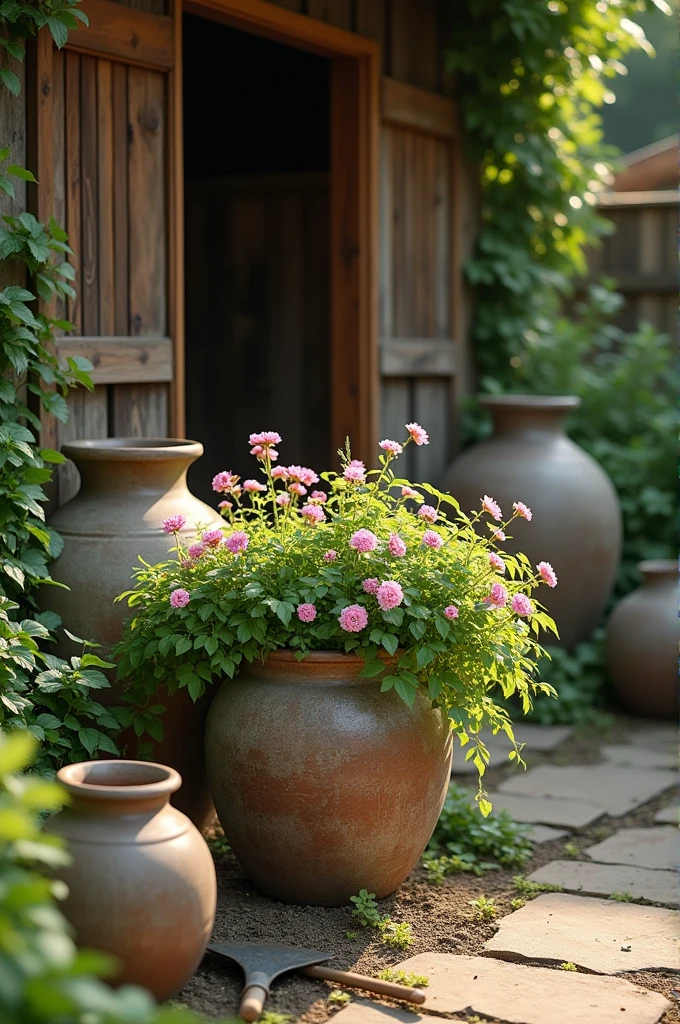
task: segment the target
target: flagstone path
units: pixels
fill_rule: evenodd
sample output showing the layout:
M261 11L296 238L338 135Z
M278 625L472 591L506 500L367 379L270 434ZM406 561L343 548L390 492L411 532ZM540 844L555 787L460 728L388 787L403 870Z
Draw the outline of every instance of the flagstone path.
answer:
M655 825L645 828L622 828L602 841L581 849L574 841L568 851L575 858L554 860L535 871L528 880L558 885L565 891L544 893L500 919L496 933L486 943L480 957L436 952L421 954L397 964L394 968L429 976L425 1003L416 1013L358 999L336 1014L339 1024L422 1024L433 1015L518 1024L655 1024L662 1020L680 1020L668 999L640 984L615 976L622 973L668 971L680 974L680 914L671 908L679 903L675 869L678 859L677 807L668 806L655 814ZM533 825L533 842L540 843L570 835L603 817L620 818L663 794L676 783L677 736L671 725L641 724L622 742L602 748L603 764L583 766L538 765L521 774L513 772L492 796L495 809L506 808L516 819ZM570 733L560 727L523 726L517 730L527 753L554 750ZM486 743L496 757L510 749L505 738L490 737ZM457 775L469 772L459 751ZM666 906L650 906L632 902L640 899Z

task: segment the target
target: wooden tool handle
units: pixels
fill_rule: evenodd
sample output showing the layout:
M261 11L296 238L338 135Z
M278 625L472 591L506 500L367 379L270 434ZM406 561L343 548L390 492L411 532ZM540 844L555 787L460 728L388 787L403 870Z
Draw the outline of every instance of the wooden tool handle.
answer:
M240 1007L239 1013L242 1019L248 1022L253 1022L259 1017L262 1012L264 1004L268 994L266 989L258 985L252 985L243 990Z
M425 993L416 988L411 988L394 983L351 972L337 970L321 965L302 968L302 973L313 978L335 982L351 987L359 988L367 991L420 1005L424 1003L426 998Z

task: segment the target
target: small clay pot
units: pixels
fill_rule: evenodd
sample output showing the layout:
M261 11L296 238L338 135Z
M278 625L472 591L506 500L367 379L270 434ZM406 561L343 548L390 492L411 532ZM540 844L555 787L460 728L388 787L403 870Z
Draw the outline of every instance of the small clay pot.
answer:
M271 897L292 903L339 907L364 886L381 898L394 892L416 864L434 831L448 786L452 750L450 725L420 690L411 709L392 691L380 692L380 677L368 679L358 675L364 661L355 655L330 652L312 652L299 662L292 651L275 651L265 661L246 665L234 681L224 681L209 710L205 750L209 779L218 815L236 857L257 887Z
M57 872L70 891L62 910L74 929L78 945L110 953L118 960L119 969L113 980L116 984L129 983L144 986L161 1002L180 990L194 973L204 953L211 934L216 908L216 880L213 859L203 838L187 817L169 804L170 795L179 789L182 779L174 769L155 763L125 760L108 760L71 764L59 770L58 778L71 796L70 805L46 821L43 830L64 837L73 862Z
M677 597L678 567L676 561L666 560L641 561L638 566L643 576L642 586L624 598L615 609L608 623L606 639L606 651L609 674L617 694L624 706L630 711L646 717L676 719L678 710L678 664Z

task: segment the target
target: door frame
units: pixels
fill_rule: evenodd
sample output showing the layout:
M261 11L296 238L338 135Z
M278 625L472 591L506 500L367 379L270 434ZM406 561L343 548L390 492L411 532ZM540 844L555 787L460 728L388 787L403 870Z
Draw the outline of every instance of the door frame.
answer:
M378 169L380 114L379 86L380 48L377 42L261 0L174 0L174 59L170 82L172 107L171 164L174 172L170 190L172 238L171 243L171 295L175 296L171 313L172 335L175 340L175 369L171 409L173 426L181 435L184 424L184 294L183 269L182 56L182 13L192 14L328 58L331 64L330 113L330 313L329 332L331 376L331 454L350 437L354 455L368 462L373 459L378 438L379 387L378 306Z

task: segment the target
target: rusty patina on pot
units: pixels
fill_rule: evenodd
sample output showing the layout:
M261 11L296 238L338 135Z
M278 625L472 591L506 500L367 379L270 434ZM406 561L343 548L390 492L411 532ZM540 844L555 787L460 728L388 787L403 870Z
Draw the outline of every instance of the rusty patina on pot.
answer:
M59 770L58 777L71 796L70 805L46 821L44 830L65 838L73 862L57 872L70 891L61 908L75 931L78 944L114 955L120 966L113 980L118 984L129 983L143 985L161 1002L180 990L196 970L211 935L216 906L216 882L214 864L207 845L191 821L168 803L170 795L178 790L182 782L177 772L161 764L124 760L72 764Z
M452 746L449 725L421 691L410 709L394 691L380 693L380 679L359 678L358 672L364 663L358 656L317 651L298 661L290 650L270 653L265 663L246 665L237 678L222 684L209 711L206 739L208 773L218 815L236 857L257 887L269 896L287 902L328 906L343 905L364 886L381 898L395 891L421 856L438 820L449 780Z

